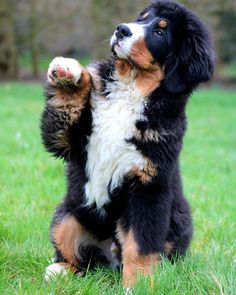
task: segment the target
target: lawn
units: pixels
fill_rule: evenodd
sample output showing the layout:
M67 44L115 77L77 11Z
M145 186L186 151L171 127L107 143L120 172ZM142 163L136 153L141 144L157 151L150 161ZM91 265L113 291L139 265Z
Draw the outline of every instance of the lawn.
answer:
M65 191L65 182L63 174L63 162L54 159L44 151L40 140L39 121L43 105L43 90L41 85L31 84L10 83L0 85L0 116L1 120L0 139L0 169L0 294L77 294L88 295L123 294L120 274L101 268L92 273L88 272L84 279L73 276L60 277L46 284L43 279L44 270L53 254L53 250L48 237L50 220L55 207L61 200ZM185 193L192 206L195 232L193 241L189 252L186 258L172 266L167 260L157 268L155 275L148 279L141 279L135 289L133 294L187 294L236 294L236 121L236 95L232 92L226 92L217 87L210 89L201 89L192 97L187 109L189 121L181 162Z

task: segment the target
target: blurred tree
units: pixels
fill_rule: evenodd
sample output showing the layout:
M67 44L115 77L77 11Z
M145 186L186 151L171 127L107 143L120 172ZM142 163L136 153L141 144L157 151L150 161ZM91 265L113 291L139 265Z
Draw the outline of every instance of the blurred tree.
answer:
M1 0L0 5L0 77L7 79L15 79L17 76L18 62L17 57L16 38L15 34L13 17L14 5L14 1L5 0Z
M33 77L37 79L38 77L39 79L39 61L40 63L39 54L39 49L37 37L38 29L39 22L37 16L37 9L36 4L37 6L37 0L31 0L30 2L31 14L29 19L30 27L30 47L32 62Z
M216 1L208 0L201 0L201 4L196 0L181 0L181 2L198 13L210 27L212 32L215 45L218 55L218 59L219 63L230 62L236 59L236 0L214 0Z
M236 59L236 55L235 57L236 51L236 0L235 2L227 0L220 0L219 5L216 10L215 14L217 15L218 19L218 23L217 28L220 33L219 36L219 51L223 62L230 62Z

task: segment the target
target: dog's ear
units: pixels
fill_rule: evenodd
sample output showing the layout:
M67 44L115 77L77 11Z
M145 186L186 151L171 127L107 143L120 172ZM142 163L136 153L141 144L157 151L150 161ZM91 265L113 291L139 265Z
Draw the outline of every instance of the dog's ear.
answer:
M167 90L173 93L181 92L185 90L194 88L196 86L201 82L206 82L212 78L214 70L215 57L209 32L206 26L202 23L200 19L188 11L188 13L183 16L180 27L178 29L177 37L174 33L173 49L167 58L165 65L165 76L164 85Z

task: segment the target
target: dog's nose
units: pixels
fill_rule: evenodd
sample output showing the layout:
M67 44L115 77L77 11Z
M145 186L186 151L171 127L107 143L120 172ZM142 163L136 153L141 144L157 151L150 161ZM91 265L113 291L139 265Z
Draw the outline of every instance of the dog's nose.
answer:
M125 37L129 37L133 34L132 33L129 27L123 24L119 24L121 25L118 25L116 29L116 33L115 34L118 39L123 39Z

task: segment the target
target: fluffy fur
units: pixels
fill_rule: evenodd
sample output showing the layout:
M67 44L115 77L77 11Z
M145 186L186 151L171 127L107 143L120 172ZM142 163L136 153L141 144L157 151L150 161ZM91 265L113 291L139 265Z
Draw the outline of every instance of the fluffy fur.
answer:
M55 211L51 227L51 239L56 251L54 265L48 268L46 275L47 279L51 273L72 269L78 270L100 263L117 267L120 260L123 265L123 283L126 288L132 286L136 279L137 273L150 274L153 265L160 262L163 256L170 258L185 254L192 236L192 226L190 209L183 195L179 166L179 156L186 127L185 105L194 88L201 82L207 81L213 76L214 56L208 30L198 17L182 5L166 1L155 1L144 9L133 23L119 25L111 39L112 57L107 60L95 62L85 69L75 60L63 58L55 58L50 65L48 72L48 84L46 92L46 103L42 118L41 128L43 141L47 150L55 156L65 159L66 164L67 190L64 200Z

